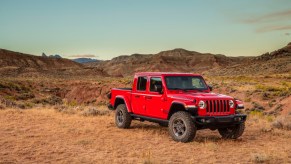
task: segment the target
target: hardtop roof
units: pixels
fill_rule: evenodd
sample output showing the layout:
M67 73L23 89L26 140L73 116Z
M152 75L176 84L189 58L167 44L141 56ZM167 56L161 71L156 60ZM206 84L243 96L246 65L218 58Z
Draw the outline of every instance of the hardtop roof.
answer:
M188 76L192 75L193 76L202 76L199 74L188 73L172 72L137 72L139 73L135 73L135 75L140 76L161 76L165 75L176 76L174 75Z

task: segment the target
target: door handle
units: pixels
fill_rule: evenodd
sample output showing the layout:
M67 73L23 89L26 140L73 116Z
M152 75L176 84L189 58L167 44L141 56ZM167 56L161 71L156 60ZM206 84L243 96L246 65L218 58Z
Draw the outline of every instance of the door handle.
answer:
M140 96L139 95L135 95L135 98L139 98Z
M148 99L152 99L152 97L151 96L147 96L144 98Z

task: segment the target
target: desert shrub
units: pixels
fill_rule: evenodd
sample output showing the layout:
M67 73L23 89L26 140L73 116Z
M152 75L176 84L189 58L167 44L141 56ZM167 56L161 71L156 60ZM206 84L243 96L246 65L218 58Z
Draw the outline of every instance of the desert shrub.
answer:
M270 93L266 92L262 92L262 96L261 94L262 100L268 100L270 97L271 99L271 97Z
M255 110L257 110L262 111L266 109L258 103L256 102L252 102L253 108Z
M16 104L17 108L23 109L27 109L26 108L24 104L17 104L17 106Z
M31 108L33 108L34 105L32 103L28 102L27 102L25 103L24 104L24 105L26 109Z
M260 90L261 91L268 91L272 92L277 91L281 91L285 89L281 87L269 86L258 84L257 86L256 84L256 89Z
M244 100L246 102L251 102L251 98L249 97Z
M253 116L263 117L261 116L263 116L263 112L262 111L254 110L252 112L251 110L249 114Z
M251 155L252 162L257 163L265 163L269 161L270 160L269 156L264 153L256 153Z
M280 114L280 112L284 109L282 107L284 106L282 104L278 104L273 111L270 111L269 114L276 115Z
M279 87L277 86L270 86L262 85L260 84L256 85L256 90L262 92L264 92L262 96L263 96L263 100L265 98L271 98L273 96L278 96L282 97L291 95L291 84L286 82L282 82L282 85L284 85Z
M99 110L95 108L90 108L88 109L83 111L81 114L82 115L87 117L88 116L97 116L108 115L109 113L110 112L106 110L105 112L105 110L103 111Z
M271 78L271 76L267 75L265 76L263 77L265 78Z
M268 122L273 122L274 121L274 117L270 115L267 115L266 118Z
M13 101L15 100L11 100L4 98L0 97L0 102L2 106L12 108L10 107L15 107L17 104Z
M78 102L75 100L73 100L68 102L65 104L71 107L74 107L78 105Z
M16 95L16 100L26 100L30 99L35 98L35 95L32 93L25 93L21 94L17 96Z
M0 110L4 110L5 108L1 103L0 106Z
M15 101L16 100L15 96L7 95L6 95L3 97L7 100Z
M100 101L96 104L99 106L106 105L108 103L105 101Z
M47 98L41 99L35 99L34 98L33 103L37 104L41 104L46 105L46 104L53 105L58 105L63 104L62 99L60 97L54 96L52 96Z
M5 89L14 90L18 92L29 92L30 90L31 89L22 84L18 84L14 82L10 82L12 81L8 82L1 82L0 87L0 89Z
M273 127L278 129L291 130L291 116L289 115L285 116L281 116L276 119L272 124Z
M68 107L68 106L61 105L59 106L55 106L54 108L56 112L58 112L66 114L75 114L77 111L73 108Z

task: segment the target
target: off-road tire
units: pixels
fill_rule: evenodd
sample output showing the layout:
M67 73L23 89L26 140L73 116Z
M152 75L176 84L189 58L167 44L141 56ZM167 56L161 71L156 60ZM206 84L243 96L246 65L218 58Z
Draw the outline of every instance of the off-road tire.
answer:
M118 128L122 128L125 129L129 128L132 120L132 118L128 112L126 107L125 104L121 104L117 106L115 114L115 123Z
M245 128L245 123L241 123L237 125L236 125L233 127L226 128L222 128L218 129L219 132L222 137L222 138L227 139L236 139L240 137L243 133Z
M189 113L184 111L180 111L175 113L170 117L169 124L168 128L170 136L176 141L179 142L185 142L183 143L189 142L193 140L196 134L196 127ZM182 121L184 125L184 128L183 127L183 126L179 126ZM184 129L184 130L184 133L179 130L180 129ZM180 123L178 123L179 121Z

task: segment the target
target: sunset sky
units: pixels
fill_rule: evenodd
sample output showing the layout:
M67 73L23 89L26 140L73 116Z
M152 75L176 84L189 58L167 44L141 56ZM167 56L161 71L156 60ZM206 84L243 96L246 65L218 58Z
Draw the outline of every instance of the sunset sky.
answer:
M121 55L129 55L135 53L148 54L176 48L181 48L205 53L224 54L228 56L252 56L275 50L284 46L291 42L291 0L205 0L201 1L195 0L115 0L22 0L0 0L0 48L37 55L43 52L47 54L59 54L66 58L85 57L91 57L101 59L109 59Z

